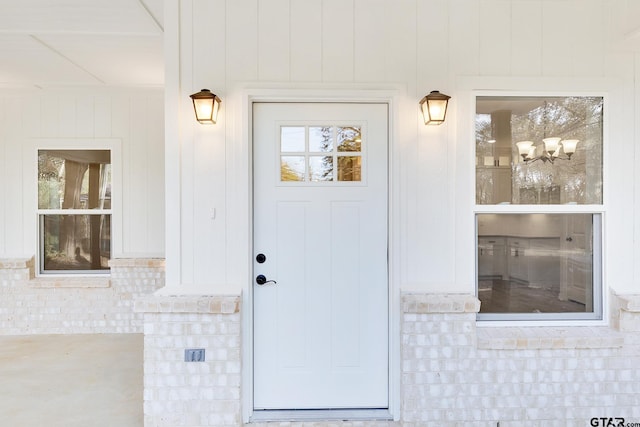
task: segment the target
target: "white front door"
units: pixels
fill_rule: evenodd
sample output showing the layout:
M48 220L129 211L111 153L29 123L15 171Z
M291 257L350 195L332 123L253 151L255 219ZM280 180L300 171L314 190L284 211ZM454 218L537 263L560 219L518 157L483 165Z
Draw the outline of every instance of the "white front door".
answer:
M254 279L261 275L267 283L260 285L254 280L253 298L254 322L254 410L388 408L388 275L387 271L388 109L386 104L297 103L255 103L253 112Z

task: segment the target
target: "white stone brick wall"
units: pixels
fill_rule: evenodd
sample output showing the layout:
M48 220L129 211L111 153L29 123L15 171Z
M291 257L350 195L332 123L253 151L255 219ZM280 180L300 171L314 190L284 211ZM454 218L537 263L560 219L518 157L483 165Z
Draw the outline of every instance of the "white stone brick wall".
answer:
M621 331L634 332L640 332L640 295L625 295L621 296L615 296L616 306L619 310L619 317L618 326Z
M623 417L628 421L640 422L640 339L638 334L605 328L477 328L472 303L458 304L470 297L458 296L452 298L459 303L451 303L452 295L403 295L402 356L403 426L496 426L499 421L501 427L532 426L589 426L591 417ZM622 315L631 317L635 320L621 320L621 324L635 325L640 315L634 298Z
M0 335L94 333L142 333L142 315L133 312L133 301L143 295L151 294L164 285L164 260L154 259L119 259L110 261L111 271L110 276L100 277L34 277L34 259L1 259L0 264Z
M212 426L223 427L241 425L241 397L240 393L241 379L241 325L239 297L151 297L139 300L134 308L144 315L144 411L145 427ZM185 350L191 348L205 349L205 362L185 362Z
M541 327L535 328L477 327L475 317L480 302L472 295L450 295L404 294L402 300L401 420L397 421L258 422L246 425L254 427L465 427L503 427L590 426L590 419L596 417L624 417L627 422L640 422L640 335L636 329L640 315L640 296L617 296L618 327ZM205 297L150 297L136 303L136 310L145 315L145 427L242 426L240 297L209 296ZM185 348L205 348L206 362L184 362Z
M314 422L264 422L244 424L249 427L399 427L403 424L399 422L387 421L318 421Z

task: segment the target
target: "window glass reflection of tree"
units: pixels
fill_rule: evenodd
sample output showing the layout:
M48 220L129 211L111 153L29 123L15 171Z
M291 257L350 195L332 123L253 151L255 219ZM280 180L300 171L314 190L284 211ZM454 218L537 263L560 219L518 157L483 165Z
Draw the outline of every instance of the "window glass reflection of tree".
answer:
M111 167L109 150L40 150L38 157L38 205L41 224L42 258L41 267L44 271L65 270L107 270L110 250ZM96 214L76 213L77 210L95 210ZM49 212L53 210L62 210L70 213L64 214Z
M478 204L492 204L502 202L518 204L602 204L602 163L603 99L599 97L512 98L488 97L479 97L476 119L476 156L477 160L476 187L476 200ZM567 160L524 162L521 157L515 144L519 141L532 141L539 146L544 138L550 136L580 140L574 154ZM511 195L511 200L496 200L499 178L492 166L505 166L496 157L496 131L498 114L505 111L510 115L509 134L511 181L512 191L505 193ZM488 113L482 103L489 106L491 102L501 102L501 110ZM537 105L528 109L531 104Z
M357 126L310 126L308 130L308 148L304 154L296 155L292 152L285 153L285 148L289 149L294 146L291 141L292 135L291 128L283 127L281 134L281 148L280 181L302 181L319 182L342 181L362 181L361 167L362 161L361 153L362 149L361 128Z
M337 132L338 138L338 151L342 153L358 153L362 151L361 127L340 127ZM338 156L338 181L362 181L361 170L361 156L350 155L348 156Z
M333 161L333 156L328 156L314 156L315 160L310 166L311 181L334 181L333 172L334 168ZM309 148L317 152L330 153L333 151L333 127L317 127L310 130L311 131L315 131L317 135L317 146Z

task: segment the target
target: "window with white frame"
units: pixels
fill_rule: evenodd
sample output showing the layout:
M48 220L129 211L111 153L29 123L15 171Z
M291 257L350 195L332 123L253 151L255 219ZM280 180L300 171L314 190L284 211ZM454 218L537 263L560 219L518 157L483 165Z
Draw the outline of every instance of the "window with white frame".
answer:
M111 194L112 186L111 149L39 149L38 154L37 181L38 185L38 210L39 270L40 274L99 273L109 273L108 261L111 256L111 233L112 215Z
M603 98L596 96L477 96L475 122L476 152L476 261L477 295L481 302L478 320L596 320L602 318L601 236L603 208Z

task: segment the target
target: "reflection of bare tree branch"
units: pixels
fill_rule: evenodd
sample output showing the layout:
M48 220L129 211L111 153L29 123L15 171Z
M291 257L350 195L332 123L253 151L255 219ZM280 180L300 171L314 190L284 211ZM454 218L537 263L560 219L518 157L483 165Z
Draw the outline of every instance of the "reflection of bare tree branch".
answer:
M322 162L322 172L320 175L323 181L329 181L333 180L333 157L325 156ZM323 139L321 145L323 151L330 152L332 145L332 127L322 127L322 137Z
M512 158L517 160L512 165L511 181L512 191L512 203L592 203L601 199L603 107L602 97L559 97L543 99L545 103L525 112L517 113L519 106L532 103L531 99L513 98L514 107L511 116ZM540 147L543 138L552 136L567 139L578 139L580 142L570 161L558 161L553 164L541 162L524 164L518 162L519 154L515 143L519 141L530 140ZM492 144L485 143L493 139L491 114L476 114L475 130L477 165L484 165L483 156L495 156ZM482 204L493 203L492 192L496 191L493 172L481 173L478 167L476 178L476 201ZM522 101L526 104L517 104Z
M85 163L80 163L66 159L65 164L65 178L64 197L62 205L62 209L77 209L82 208L80 198L82 187L82 182L86 171L89 165ZM64 217L63 230L60 234L60 250L65 253L72 254L75 252L76 244L76 216L70 215Z

